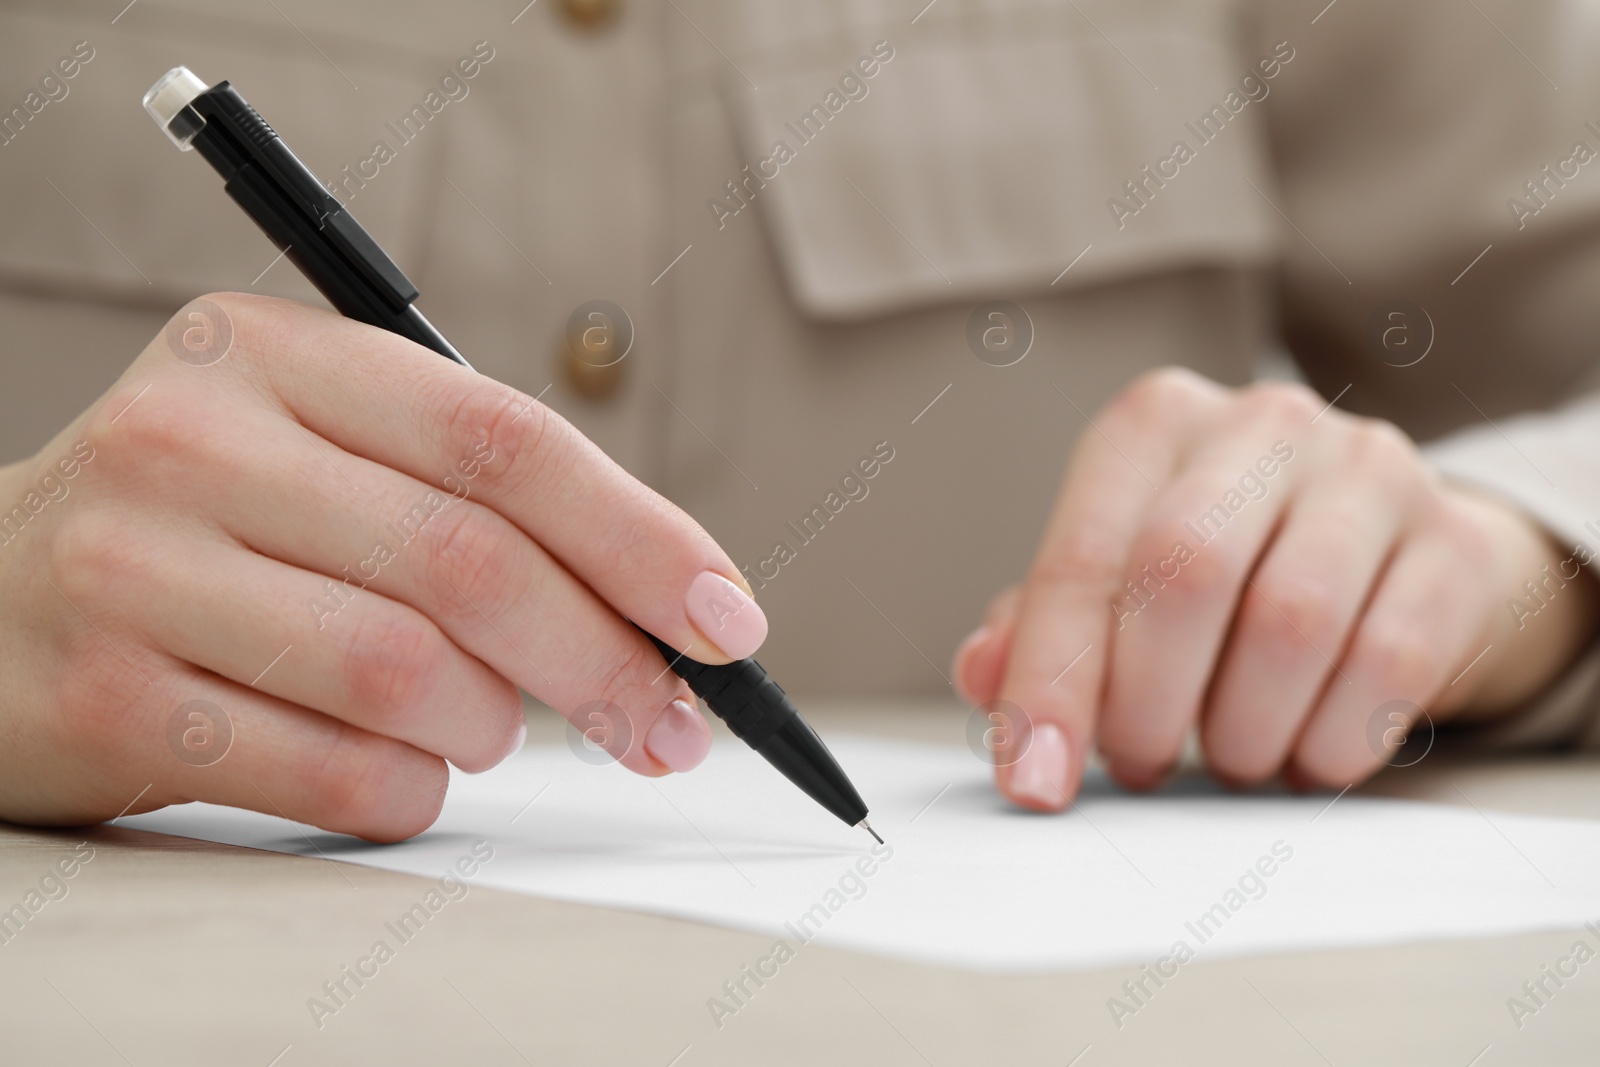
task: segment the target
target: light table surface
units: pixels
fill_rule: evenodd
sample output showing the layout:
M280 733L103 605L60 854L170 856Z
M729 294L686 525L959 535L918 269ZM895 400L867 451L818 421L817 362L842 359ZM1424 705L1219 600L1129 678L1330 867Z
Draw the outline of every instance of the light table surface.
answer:
M95 856L0 952L0 1063L284 1067L312 1064L626 1064L646 1067L849 1064L1149 1065L1413 1065L1592 1064L1600 1060L1600 962L1585 968L1519 1029L1505 1005L1541 968L1567 953L1581 931L1190 963L1118 1031L1105 1004L1135 968L998 978L807 945L718 1029L706 1001L771 949L771 937L473 887L404 945L335 1014L316 1023L306 1002L385 934L384 924L419 900L430 879L107 827L73 831L41 831L0 825L0 909L9 907L82 840ZM1463 792L1483 809L1600 818L1600 756L1467 760L1432 754L1413 768L1386 771L1359 791L1461 804ZM803 704L817 729L962 744L968 713L947 703L807 702ZM565 724L540 711L530 715L530 743L558 742Z

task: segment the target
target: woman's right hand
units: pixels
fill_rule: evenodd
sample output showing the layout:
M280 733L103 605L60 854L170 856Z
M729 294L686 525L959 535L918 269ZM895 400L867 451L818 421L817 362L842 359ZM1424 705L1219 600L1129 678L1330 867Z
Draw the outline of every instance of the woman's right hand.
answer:
M736 566L693 520L625 472L560 417L534 400L406 340L319 309L235 293L196 301L182 310L105 396L32 459L0 472L0 655L9 682L0 698L0 818L32 824L86 823L197 799L251 809L378 841L401 840L430 826L443 804L448 761L469 772L490 768L515 750L524 731L518 685L586 728L606 702L620 709L607 748L629 769L649 776L695 767L708 751L711 735L688 690L628 618L700 661L719 663L753 654L767 627Z

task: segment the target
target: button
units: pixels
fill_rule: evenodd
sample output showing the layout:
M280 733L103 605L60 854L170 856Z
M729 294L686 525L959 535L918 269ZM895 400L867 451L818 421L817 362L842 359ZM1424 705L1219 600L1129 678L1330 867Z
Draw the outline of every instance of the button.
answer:
M620 0L562 0L561 7L569 21L585 29L599 29L613 21L620 5Z
M559 354L568 383L578 393L592 399L604 399L615 393L622 379L623 362L609 362L602 354L570 349L564 342L559 347Z
M616 304L605 300L592 300L576 308L569 318L566 330L557 347L557 360L568 382L579 394L594 399L604 399L615 393L620 386L628 356L634 341L633 326L627 313Z

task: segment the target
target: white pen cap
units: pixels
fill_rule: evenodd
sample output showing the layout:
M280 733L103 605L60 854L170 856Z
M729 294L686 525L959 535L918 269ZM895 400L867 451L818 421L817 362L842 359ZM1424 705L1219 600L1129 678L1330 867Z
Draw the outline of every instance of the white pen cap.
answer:
M210 87L185 66L174 68L161 77L143 97L143 106L164 132L181 150L188 151L192 148L190 142L200 127L185 123L174 129L174 121L193 101Z

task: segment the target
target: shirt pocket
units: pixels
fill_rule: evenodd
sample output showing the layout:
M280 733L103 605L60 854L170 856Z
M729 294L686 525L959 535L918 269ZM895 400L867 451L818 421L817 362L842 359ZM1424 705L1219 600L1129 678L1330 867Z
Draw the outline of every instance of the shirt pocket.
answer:
M738 63L758 91L731 75L724 90L740 150L749 164L710 206L714 216L754 208L765 220L796 305L819 319L852 319L957 299L1038 291L1064 292L1125 277L1199 266L1251 267L1271 259L1277 230L1264 117L1271 88L1258 63L1282 77L1292 70L1280 60L1248 53L1228 15L1207 5L1145 4L1123 18L1107 5L1087 5L1094 21L1075 10L949 4L942 21L937 6L914 28L899 20L835 31L821 49L756 48ZM768 25L751 31L755 40L783 37Z

